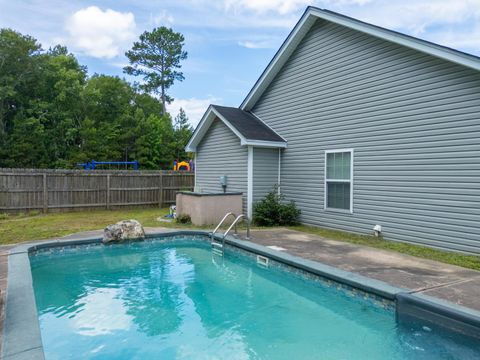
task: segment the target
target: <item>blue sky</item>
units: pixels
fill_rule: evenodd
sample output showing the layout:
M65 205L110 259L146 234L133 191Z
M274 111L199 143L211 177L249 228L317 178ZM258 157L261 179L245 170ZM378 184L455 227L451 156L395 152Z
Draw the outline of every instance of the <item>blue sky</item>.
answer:
M238 106L308 5L312 5L333 10L372 23L475 54L480 56L480 0L232 0L128 0L80 1L38 0L0 0L0 27L9 27L37 38L45 48L60 43L67 46L88 69L90 74L101 73L123 76L122 67L127 63L124 54L141 32L163 25L171 27L184 34L189 55L183 66L185 81L174 85L169 92L175 99L168 109L174 116L182 106L195 126L209 103Z

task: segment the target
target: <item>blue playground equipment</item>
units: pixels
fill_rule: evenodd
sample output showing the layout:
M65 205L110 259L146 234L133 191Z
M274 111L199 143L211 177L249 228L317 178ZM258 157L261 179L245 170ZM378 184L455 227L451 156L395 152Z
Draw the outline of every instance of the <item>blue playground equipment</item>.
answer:
M131 161L99 161L91 160L93 161L89 161L86 163L79 163L76 165L82 167L86 170L95 170L95 168L99 165L132 165L134 166L134 170L138 170L138 162L137 160Z

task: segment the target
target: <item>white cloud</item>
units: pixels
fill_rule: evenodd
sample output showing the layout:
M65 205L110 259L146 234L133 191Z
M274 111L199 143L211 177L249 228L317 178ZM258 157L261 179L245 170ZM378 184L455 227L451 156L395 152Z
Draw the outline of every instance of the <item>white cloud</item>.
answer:
M157 26L171 26L174 22L174 18L170 13L165 10L162 10L160 13L153 17L153 23Z
M130 65L127 61L121 62L121 61L119 62L113 62L109 63L111 66L122 69L125 67Z
M74 13L67 21L66 26L69 36L67 43L74 50L96 58L112 58L121 54L130 47L132 42L135 38L136 30L135 18L132 12L123 13L108 9L104 11L95 6L90 6Z
M298 15L308 4L346 14L373 24L392 29L452 47L466 49L477 53L480 46L479 26L480 20L480 0L405 0L401 1L381 0L224 0L224 11L228 14L234 14L240 18L248 18L252 21L260 23L262 18L276 19L276 21L284 21L295 11ZM278 42L265 39L246 38L237 41L238 45L251 49L266 48L278 48ZM285 24L291 22L286 20Z
M376 0L325 0L327 1L322 1L333 5L347 5L345 6L358 5L362 6L364 5L372 2Z
M277 38L271 37L269 38L261 38L255 39L255 38L247 40L238 41L238 45L249 49L274 49L278 48L278 47L281 42L281 40Z
M174 118L178 115L180 108L184 109L189 120L192 126L196 127L199 122L210 104L215 103L221 102L221 99L211 96L207 98L203 99L194 98L184 99L176 99L169 105L167 105L167 109L170 114Z
M460 0L456 1L448 0L407 0L400 2L395 2L383 0L379 0L362 9L356 9L358 14L364 19L375 24L391 28L401 28L417 34L423 33L429 26L460 23L472 15L476 9L478 10L480 4L480 0Z
M401 2L382 0L377 0L364 7L353 7L346 9L349 15L374 24L399 31L444 45L477 52L480 47L480 30L478 26L480 22L480 0L405 0Z
M476 24L474 26L466 28L465 30L460 31L456 30L454 31L450 29L438 31L428 36L428 39L432 41L452 48L461 49L468 52L473 53L478 53L480 48L480 25Z
M226 10L231 10L240 11L244 9L253 11L258 13L262 13L272 11L276 12L280 14L286 14L290 12L298 10L298 9L312 4L315 0L225 0L224 2Z

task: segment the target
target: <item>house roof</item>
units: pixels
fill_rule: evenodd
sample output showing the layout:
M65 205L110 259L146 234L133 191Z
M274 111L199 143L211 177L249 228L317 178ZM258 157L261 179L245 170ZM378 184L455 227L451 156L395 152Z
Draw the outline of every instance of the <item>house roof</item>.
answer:
M215 110L216 110L236 128L246 139L253 140L270 141L285 142L285 140L270 128L257 117L251 113L237 108L212 105Z
M213 121L218 118L221 121L240 139L241 145L250 145L264 147L270 147L285 148L287 145L286 141L257 117L251 113L237 108L214 105L210 105L200 122L186 147L187 151L195 152L198 145L208 130Z
M268 65L246 97L240 106L240 109L248 111L252 109L260 97L294 51L299 43L318 19L322 19L334 23L395 43L456 63L478 70L480 70L480 58L476 56L433 43L377 26L327 10L314 7L308 7L301 18Z

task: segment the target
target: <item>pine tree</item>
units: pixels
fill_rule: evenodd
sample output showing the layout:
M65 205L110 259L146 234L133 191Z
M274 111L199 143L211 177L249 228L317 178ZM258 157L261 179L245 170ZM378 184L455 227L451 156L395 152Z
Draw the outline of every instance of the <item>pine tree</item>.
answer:
M166 115L166 103L170 103L173 99L167 95L167 90L173 85L175 81L184 81L183 73L178 70L181 66L180 61L187 59L187 52L183 50L184 42L184 38L182 34L174 32L171 28L161 27L155 28L150 32L146 31L140 35L139 41L134 42L132 49L124 53L130 62L129 66L124 67L124 72L130 75L139 76L143 76L144 83L138 86L148 92L152 92L160 95L162 103L162 115Z
M174 125L175 147L175 155L178 160L184 160L187 158L187 154L185 150L185 147L193 133L193 127L190 125L189 120L183 108L180 108L179 113L174 120Z

